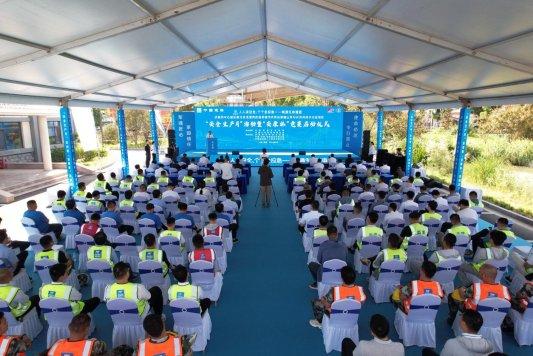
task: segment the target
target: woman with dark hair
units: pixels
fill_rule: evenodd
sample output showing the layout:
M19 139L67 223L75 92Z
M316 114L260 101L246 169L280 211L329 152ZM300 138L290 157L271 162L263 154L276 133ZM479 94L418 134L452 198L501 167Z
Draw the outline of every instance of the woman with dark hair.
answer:
M272 170L269 166L269 161L267 157L263 162L262 166L259 168L258 173L260 177L260 189L262 200L262 207L269 207L271 198L272 188L272 182L273 174Z

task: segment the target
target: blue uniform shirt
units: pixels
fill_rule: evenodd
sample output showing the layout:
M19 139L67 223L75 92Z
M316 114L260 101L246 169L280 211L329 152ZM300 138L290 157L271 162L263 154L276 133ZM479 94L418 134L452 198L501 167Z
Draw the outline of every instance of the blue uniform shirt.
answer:
M81 212L78 210L72 209L74 210L67 210L64 212L64 216L66 217L70 217L75 218L78 222L79 227L85 223L85 215Z
M112 211L106 211L101 214L102 219L103 218L110 218L116 221L117 225L119 226L123 224L123 221L119 213Z
M190 222L193 226L195 224L194 220L190 215L186 213L179 212L175 214L174 217L176 220L177 221L179 219L184 219L190 221Z
M141 218L151 219L150 220L154 221L156 229L161 229L162 223L158 215L154 213L146 213L141 216Z
M50 232L49 221L48 219L42 212L38 211L27 210L23 215L24 217L32 219L35 222L36 226L40 233L46 233Z

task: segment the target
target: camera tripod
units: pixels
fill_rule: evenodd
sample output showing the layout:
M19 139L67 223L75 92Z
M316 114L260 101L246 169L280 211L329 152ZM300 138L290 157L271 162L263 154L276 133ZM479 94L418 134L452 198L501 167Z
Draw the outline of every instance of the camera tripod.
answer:
M272 185L271 188L271 190L274 197L275 203L276 201L276 206L279 207L279 206L276 194L274 189ZM259 189L257 195L256 200L254 206L255 207L256 207L261 193L261 189Z

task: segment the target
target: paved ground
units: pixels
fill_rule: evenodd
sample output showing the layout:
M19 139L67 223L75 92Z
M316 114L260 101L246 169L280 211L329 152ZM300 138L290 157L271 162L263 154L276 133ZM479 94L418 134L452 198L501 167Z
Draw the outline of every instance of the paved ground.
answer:
M50 171L46 171L39 169L2 169L0 172L0 189L5 190L9 190L9 186L10 187L26 182L32 182L36 180L44 179L49 178L54 178L58 176L64 175L66 171L62 169L55 169Z

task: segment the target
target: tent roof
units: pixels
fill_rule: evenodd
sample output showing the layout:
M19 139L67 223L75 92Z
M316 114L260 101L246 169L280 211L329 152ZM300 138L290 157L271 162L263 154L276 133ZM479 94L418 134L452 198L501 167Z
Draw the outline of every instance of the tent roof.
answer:
M0 102L58 104L61 99L69 101L70 105L110 107L120 103L128 107L177 107L252 86L266 81L347 104L360 105L364 110L453 107L469 102L475 106L533 102L533 2L529 0L468 0L114 0L68 0L7 0L0 3Z

